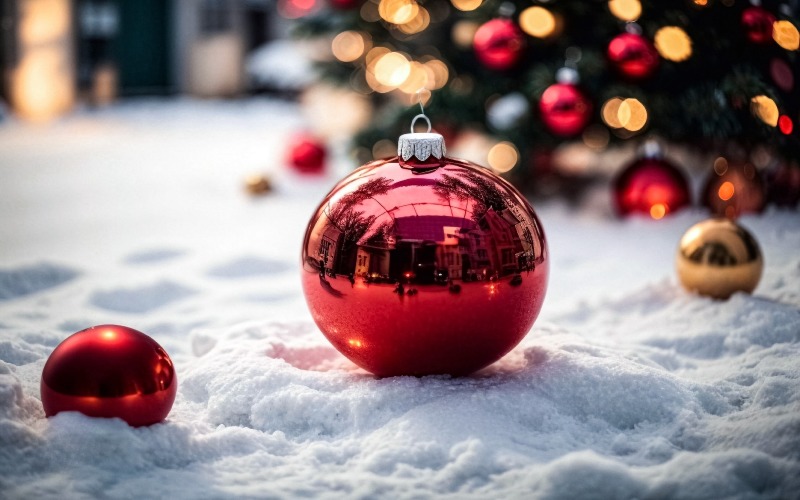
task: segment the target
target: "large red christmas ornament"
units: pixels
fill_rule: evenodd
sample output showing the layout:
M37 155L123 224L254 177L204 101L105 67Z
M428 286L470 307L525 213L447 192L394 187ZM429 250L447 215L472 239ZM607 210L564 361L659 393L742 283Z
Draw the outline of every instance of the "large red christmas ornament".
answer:
M743 11L741 21L745 34L749 41L758 44L763 44L770 43L773 38L773 25L776 20L774 15L762 7L758 6L751 6Z
M481 25L475 33L473 40L473 47L478 60L489 69L498 70L506 70L512 68L521 58L524 47L524 35L515 22L509 19L493 19Z
M709 174L703 192L703 199L705 206L709 208L714 215L735 219L743 213L758 213L762 211L766 202L765 184L758 170L751 163L729 162L723 158L718 158L714 164L714 168Z
M645 214L655 219L660 219L665 216L689 205L691 201L688 183L683 173L674 165L660 157L653 156L640 158L623 169L613 182L614 202L617 213L621 216L633 214Z
M567 137L579 134L588 124L591 118L592 106L589 100L576 85L569 83L555 83L546 89L542 95L539 104L540 115L543 122L549 131L558 136Z
M132 426L150 425L164 420L172 407L177 392L177 379L171 359L161 346L148 336L134 329L117 325L99 325L73 334L56 347L44 366L41 383L41 397L45 412L48 417L63 411L77 411L93 417L120 418Z
M623 33L614 38L608 46L607 55L610 61L621 75L631 80L644 80L653 75L657 69L660 61L658 53L652 43L641 35L633 33Z
M289 146L288 153L288 161L291 166L300 173L309 174L319 174L324 171L327 154L327 150L324 144L311 136L305 135L298 135L292 141Z
M398 156L365 164L338 183L319 205L307 227L302 252L302 286L312 317L333 346L360 367L380 376L444 374L465 375L489 365L510 351L529 331L543 304L548 279L549 257L542 225L526 199L509 183L478 165L444 156L444 140L440 134L407 134L401 137Z

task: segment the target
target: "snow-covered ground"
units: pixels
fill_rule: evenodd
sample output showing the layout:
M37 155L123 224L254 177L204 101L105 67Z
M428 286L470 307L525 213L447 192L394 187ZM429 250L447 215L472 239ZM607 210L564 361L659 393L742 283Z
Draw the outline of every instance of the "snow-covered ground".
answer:
M552 258L550 286L541 316L523 343L499 363L469 378L373 378L337 353L313 325L302 297L298 274L300 242L315 205L347 167L343 160L327 178L310 181L291 176L282 163L286 138L304 126L294 105L258 100L235 102L156 101L125 102L105 111L85 111L45 128L7 122L0 125L0 498L215 498L233 496L268 498L797 498L800 491L800 215L795 211L772 211L742 221L757 237L765 255L765 273L755 293L720 302L685 293L677 283L672 262L680 234L705 215L689 211L661 221L618 221L599 214L535 204L548 236ZM170 353L177 368L180 390L167 422L135 430L118 420L99 420L68 412L45 420L39 397L40 374L49 353L70 333L98 323L122 323L150 334ZM255 200L241 190L245 174L272 171L278 192Z

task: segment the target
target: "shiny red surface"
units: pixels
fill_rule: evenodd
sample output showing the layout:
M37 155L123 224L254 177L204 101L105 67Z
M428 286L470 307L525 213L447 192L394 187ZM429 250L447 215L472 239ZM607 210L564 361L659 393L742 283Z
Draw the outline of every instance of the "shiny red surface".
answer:
M531 206L513 186L482 167L447 158L402 166L395 158L369 163L346 177L325 197L309 222L302 249L302 285L311 314L321 331L340 352L363 368L379 376L443 374L463 375L485 367L509 352L529 331L542 306L547 285L549 261L545 234Z
M767 10L759 6L753 6L743 10L741 21L745 36L752 42L758 44L766 44L772 42L773 34L773 24L776 20L775 16Z
M542 121L553 134L566 137L576 135L584 129L591 119L592 107L591 103L585 95L574 84L556 83L547 88L540 99L539 108Z
M164 350L152 339L139 331L119 325L99 325L73 334L58 345L48 359L43 370L41 384L41 395L45 413L49 417L63 411L77 411L93 417L120 418L133 426L149 425L164 420L172 407L177 392L177 379L172 361Z
M640 213L660 218L690 205L691 201L688 183L683 173L675 166L663 159L651 158L643 158L634 162L622 170L613 183L615 206L618 214L623 216L634 213ZM663 211L653 211L654 205L663 205Z
M483 24L475 33L473 40L473 47L478 60L489 69L500 70L506 70L512 68L521 58L524 47L524 34L511 19L493 19Z
M301 135L294 138L289 146L288 159L291 166L296 170L302 173L307 173L314 174L323 172L327 155L327 151L324 144L310 136Z
M658 53L652 43L641 35L630 33L623 33L614 38L608 46L607 54L609 59L622 75L631 80L642 80L651 77L657 69L660 61Z
M711 171L706 181L703 192L703 203L714 215L734 219L745 213L759 213L764 209L766 202L766 191L764 182L760 173L752 164L729 162L722 172Z

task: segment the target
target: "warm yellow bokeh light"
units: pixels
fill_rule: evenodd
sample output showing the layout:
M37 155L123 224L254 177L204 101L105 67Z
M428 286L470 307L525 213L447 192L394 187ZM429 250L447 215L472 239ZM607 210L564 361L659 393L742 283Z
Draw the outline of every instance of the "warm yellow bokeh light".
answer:
M602 112L602 119L609 127L616 128L621 128L622 124L618 117L620 105L623 103L622 99L615 97L610 99L603 105Z
M614 16L623 21L634 21L638 19L642 11L641 3L637 0L610 0L608 5L609 9Z
M408 77L399 86L400 90L408 94L413 94L423 88L428 89L428 76L429 74L424 65L413 60L410 64L410 71Z
M493 146L490 150L487 157L490 167L497 172L502 173L507 172L515 167L519 159L519 154L516 148L512 143L503 141Z
M694 4L699 6L703 7L708 5L708 0L694 0Z
M476 9L481 6L483 0L450 0L455 8L462 11L471 11Z
M472 47L474 36L480 25L476 22L469 20L459 20L452 26L451 35L453 41L457 47L464 49Z
M40 0L32 2L33 1L20 2L20 13L19 34L20 42L24 45L42 44L58 42L63 35L71 30L71 11L70 2L66 0Z
M778 45L787 50L797 50L800 46L800 33L796 27L789 21L783 20L773 22L773 37Z
M333 40L331 46L333 54L337 59L343 62L350 62L354 61L363 55L366 47L365 40L361 33L354 31L345 31L338 34Z
M629 131L634 132L641 130L645 125L647 121L647 110L641 102L633 98L628 98L621 102L618 110L617 117L621 125L621 127Z
M721 200L726 201L730 200L735 193L735 188L733 184L729 181L724 181L720 186L718 190L718 195Z
M545 38L553 34L556 28L556 20L553 14L545 8L537 6L526 8L519 16L519 23L522 30L526 33L534 37L541 38Z
M386 21L397 25L408 23L418 14L419 6L415 0L381 0L378 9L380 17Z
M751 98L751 110L753 114L759 118L765 123L773 127L777 126L778 120L780 114L777 105L774 100L765 95L759 95Z
M449 71L447 65L443 62L437 59L432 59L424 63L425 68L428 73L428 83L425 87L430 90L435 90L443 87L447 84L449 77Z
M409 61L404 55L397 52L390 52L379 59L375 62L374 71L375 77L379 83L391 87L397 87L403 83L408 77L411 70L411 66Z
M657 203L652 205L650 209L650 214L653 219L658 220L663 218L666 214L668 210L666 205L662 203Z
M416 16L408 22L397 27L402 33L410 35L419 33L425 30L430 25L430 16L429 11L420 5Z
M692 42L687 33L681 28L674 26L667 26L659 29L654 38L655 47L661 56L665 59L676 62L680 62L689 58L692 54Z

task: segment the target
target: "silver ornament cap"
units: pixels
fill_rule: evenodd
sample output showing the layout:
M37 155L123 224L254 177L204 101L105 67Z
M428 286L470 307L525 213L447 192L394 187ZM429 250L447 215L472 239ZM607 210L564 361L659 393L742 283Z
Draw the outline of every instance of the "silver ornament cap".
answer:
M432 156L440 160L446 153L445 141L441 134L428 132L426 133L411 133L400 135L398 142L398 155L403 161L407 161L413 157L420 161L426 161Z

